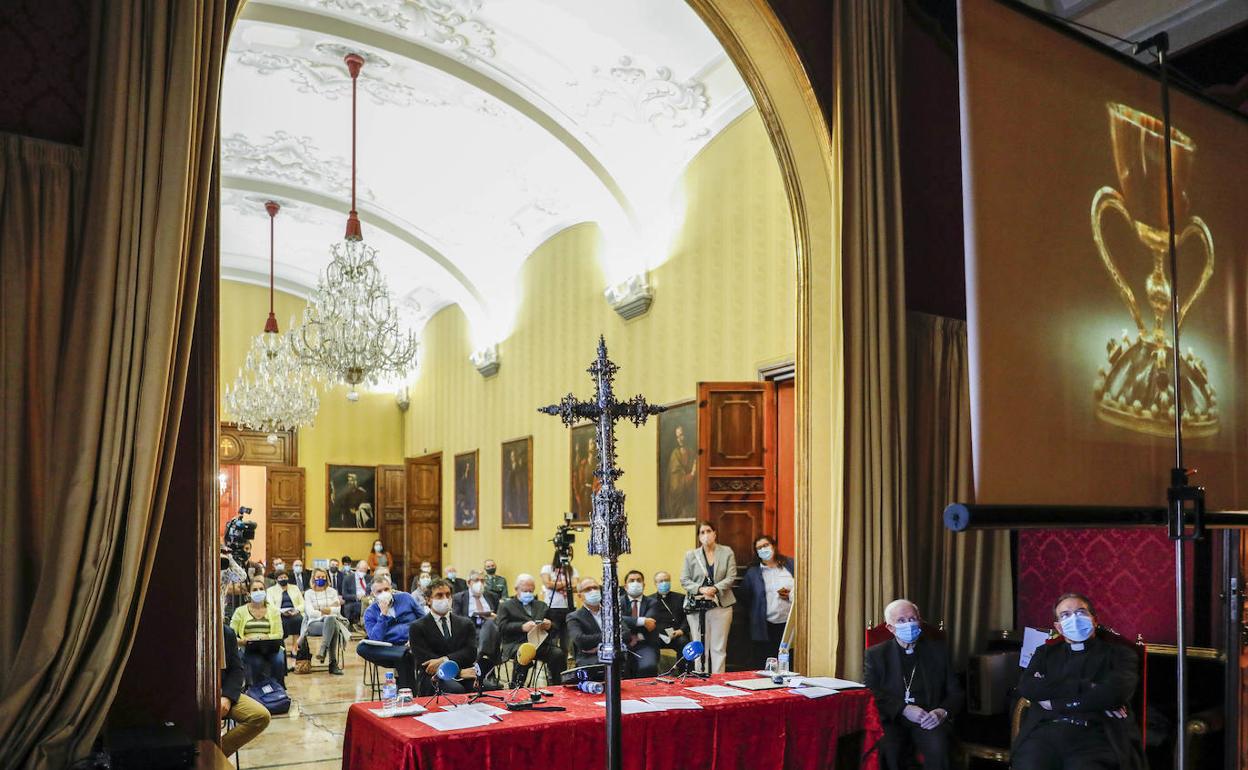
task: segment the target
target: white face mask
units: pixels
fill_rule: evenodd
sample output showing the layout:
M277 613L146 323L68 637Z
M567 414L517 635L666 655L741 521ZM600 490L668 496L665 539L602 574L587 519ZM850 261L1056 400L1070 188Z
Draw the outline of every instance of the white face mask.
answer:
M436 615L445 615L451 610L451 601L449 598L441 597L431 601L431 608Z
M710 533L703 533L699 535L699 540L702 545L707 545L711 543L714 536Z
M636 598L642 595L644 588L642 583L633 581L635 582L629 582L626 589L627 593L630 597Z
M383 551L383 547L381 544L377 544L373 546L373 550L378 553L380 553Z
M457 578L457 573L452 570L446 573L446 578L453 580Z
M432 580L428 575L422 575L419 580L419 585L422 589L427 587L431 584Z
M483 585L479 582L472 582L469 587L471 594L474 596L480 596L483 591Z
M298 563L296 563L293 567L293 571L296 573L301 573L302 571L302 565Z

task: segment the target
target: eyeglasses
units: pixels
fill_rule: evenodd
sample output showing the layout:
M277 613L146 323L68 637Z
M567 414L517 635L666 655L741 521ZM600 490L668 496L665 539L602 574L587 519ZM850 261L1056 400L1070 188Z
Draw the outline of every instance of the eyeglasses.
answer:
M1086 608L1078 608L1074 610L1065 610L1058 613L1058 620L1064 620L1073 616L1078 616L1086 618L1090 618L1092 614L1090 610Z

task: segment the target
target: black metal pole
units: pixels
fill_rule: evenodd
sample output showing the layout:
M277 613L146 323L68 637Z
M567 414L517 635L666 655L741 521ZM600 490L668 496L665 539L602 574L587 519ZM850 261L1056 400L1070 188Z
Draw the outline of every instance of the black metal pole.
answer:
M605 664L606 728L606 770L622 770L622 737L621 674L620 667L623 660L622 625L619 621L617 559L604 559L603 593L601 611L604 617L616 621L603 623L607 636L600 647L599 657Z
M984 505L953 503L946 507L944 513L944 525L952 531L1007 529L1042 529L1141 528L1167 526L1169 522L1169 510L1165 507L1042 505ZM1248 528L1248 511L1212 511L1203 513L1204 526L1214 528Z

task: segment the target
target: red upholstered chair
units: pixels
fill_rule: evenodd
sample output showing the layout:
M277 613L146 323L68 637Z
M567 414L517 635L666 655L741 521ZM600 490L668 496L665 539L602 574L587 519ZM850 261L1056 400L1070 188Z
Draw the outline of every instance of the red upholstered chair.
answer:
M864 636L864 649L892 638L893 634L888 629L886 624L882 623L875 626L866 628ZM934 626L925 621L921 621L922 635L928 638L943 640L946 638L943 621Z

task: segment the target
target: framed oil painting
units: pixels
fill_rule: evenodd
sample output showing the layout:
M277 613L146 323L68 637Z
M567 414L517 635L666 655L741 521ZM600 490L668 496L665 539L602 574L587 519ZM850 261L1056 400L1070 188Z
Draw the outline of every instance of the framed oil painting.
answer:
M573 428L570 432L570 476L571 482L569 511L573 513L573 522L588 525L592 511L592 497L601 484L594 474L597 464L597 451L595 427L592 423Z
M502 489L502 528L532 528L532 436L506 441L502 445Z
M479 519L478 450L454 455L454 530L474 530L479 528Z
M375 483L376 469L372 466L336 465L327 464L327 531L376 531L378 527L376 512Z
M659 524L684 524L696 521L698 510L698 474L697 425L698 411L696 401L690 400L671 405L657 416L658 435L657 462L658 496L657 519Z

